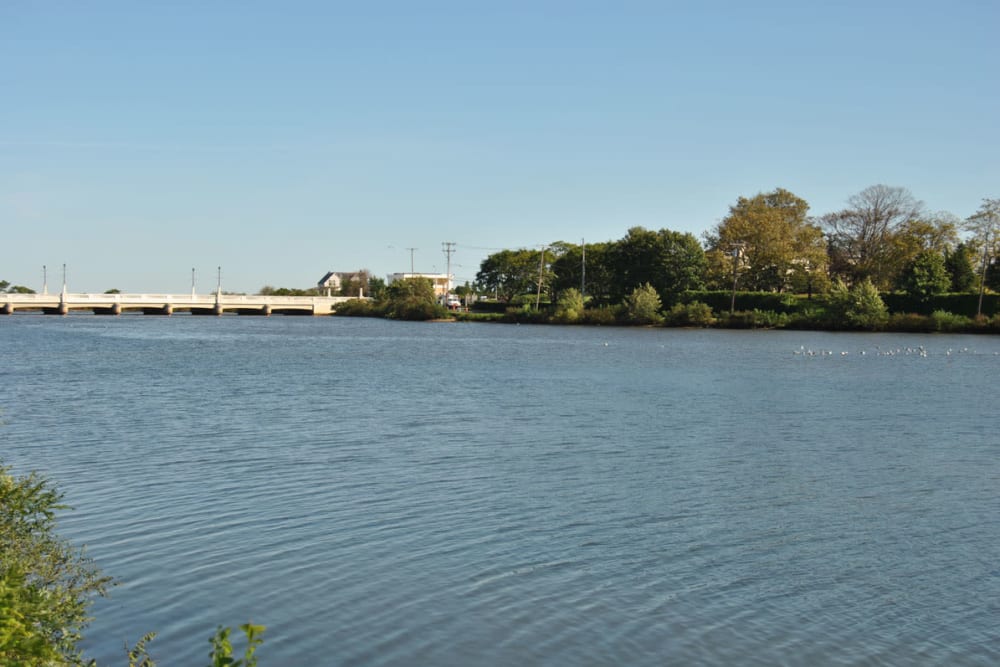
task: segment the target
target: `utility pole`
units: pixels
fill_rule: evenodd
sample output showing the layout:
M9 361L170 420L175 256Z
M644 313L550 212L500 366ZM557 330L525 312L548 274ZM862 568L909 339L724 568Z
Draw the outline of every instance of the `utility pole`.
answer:
M43 264L43 286L42 295L48 295L47 288L47 266Z
M405 249L410 252L411 262L411 266L410 277L412 278L414 274L414 251L419 248L410 247Z
M538 311L540 306L540 297L542 286L544 264L545 252L547 248L543 245L540 257L540 261L539 276L537 293L536 300L536 311Z
M730 314L732 315L735 310L735 303L738 272L738 261L746 244L743 242L736 242L731 244L733 259L733 282L731 306Z
M581 259L581 297L585 299L586 270L586 248L585 239L581 239L582 258Z
M442 242L442 247L447 257L446 289L446 297L450 296L451 284L451 255L454 251L454 246L457 245L453 242Z
M65 263L62 265L62 269L63 279L61 297L64 302L66 297L67 291L66 265L66 264Z
M191 268L191 294L193 300L196 294L195 285L195 268Z

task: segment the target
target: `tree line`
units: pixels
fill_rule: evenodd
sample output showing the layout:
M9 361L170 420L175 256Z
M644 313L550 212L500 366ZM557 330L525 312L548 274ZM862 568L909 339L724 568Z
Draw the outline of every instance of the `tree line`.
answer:
M590 306L622 304L638 289L649 286L667 307L677 303L680 295L690 290L724 290L827 295L838 283L848 288L868 283L878 292L901 292L923 298L942 293L1000 289L1000 267L996 263L1000 225L1000 199L985 199L977 212L965 220L946 212L930 212L907 189L876 184L849 198L844 209L815 217L809 215L809 203L783 188L736 200L725 217L699 240L690 233L632 227L621 240L576 244L559 241L539 249L504 250L489 255L481 264L472 289L509 304L542 300L554 304L565 290L577 289Z

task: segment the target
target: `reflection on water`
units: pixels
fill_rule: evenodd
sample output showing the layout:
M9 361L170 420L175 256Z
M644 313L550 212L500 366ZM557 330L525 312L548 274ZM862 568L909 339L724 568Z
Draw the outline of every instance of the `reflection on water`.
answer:
M37 468L56 480L76 509L61 525L123 583L96 607L87 650L103 664L121 662L121 644L156 629L153 653L163 664L201 664L214 626L252 621L268 625L260 658L269 664L461 665L476 664L994 664L1000 660L996 623L1000 596L1000 471L995 399L1000 343L996 338L398 323L327 318L11 317L0 320L5 418L0 454L18 469Z

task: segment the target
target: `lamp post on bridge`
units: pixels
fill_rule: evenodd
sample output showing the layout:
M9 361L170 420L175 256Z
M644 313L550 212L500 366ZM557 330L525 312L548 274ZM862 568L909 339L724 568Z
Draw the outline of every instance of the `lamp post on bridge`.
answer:
M195 284L195 268L191 268L191 295L193 301L196 295Z

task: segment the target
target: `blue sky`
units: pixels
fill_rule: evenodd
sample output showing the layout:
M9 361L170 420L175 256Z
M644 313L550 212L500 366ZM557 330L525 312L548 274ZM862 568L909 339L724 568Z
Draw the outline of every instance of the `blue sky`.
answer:
M184 292L195 267L199 291L213 290L220 265L226 290L253 292L264 285L310 287L328 270L370 269L378 275L409 269L411 247L417 271L445 271L442 241L456 242L452 268L459 282L473 279L483 257L496 249L621 238L634 225L702 234L724 217L736 198L783 187L807 200L816 216L843 207L848 197L875 183L906 187L930 209L968 217L985 197L1000 197L999 4L992 0L945 2L571 2L506 0L502 2L135 2L3 0L0 11L0 278L40 289L45 264L52 290L67 263L70 291Z

